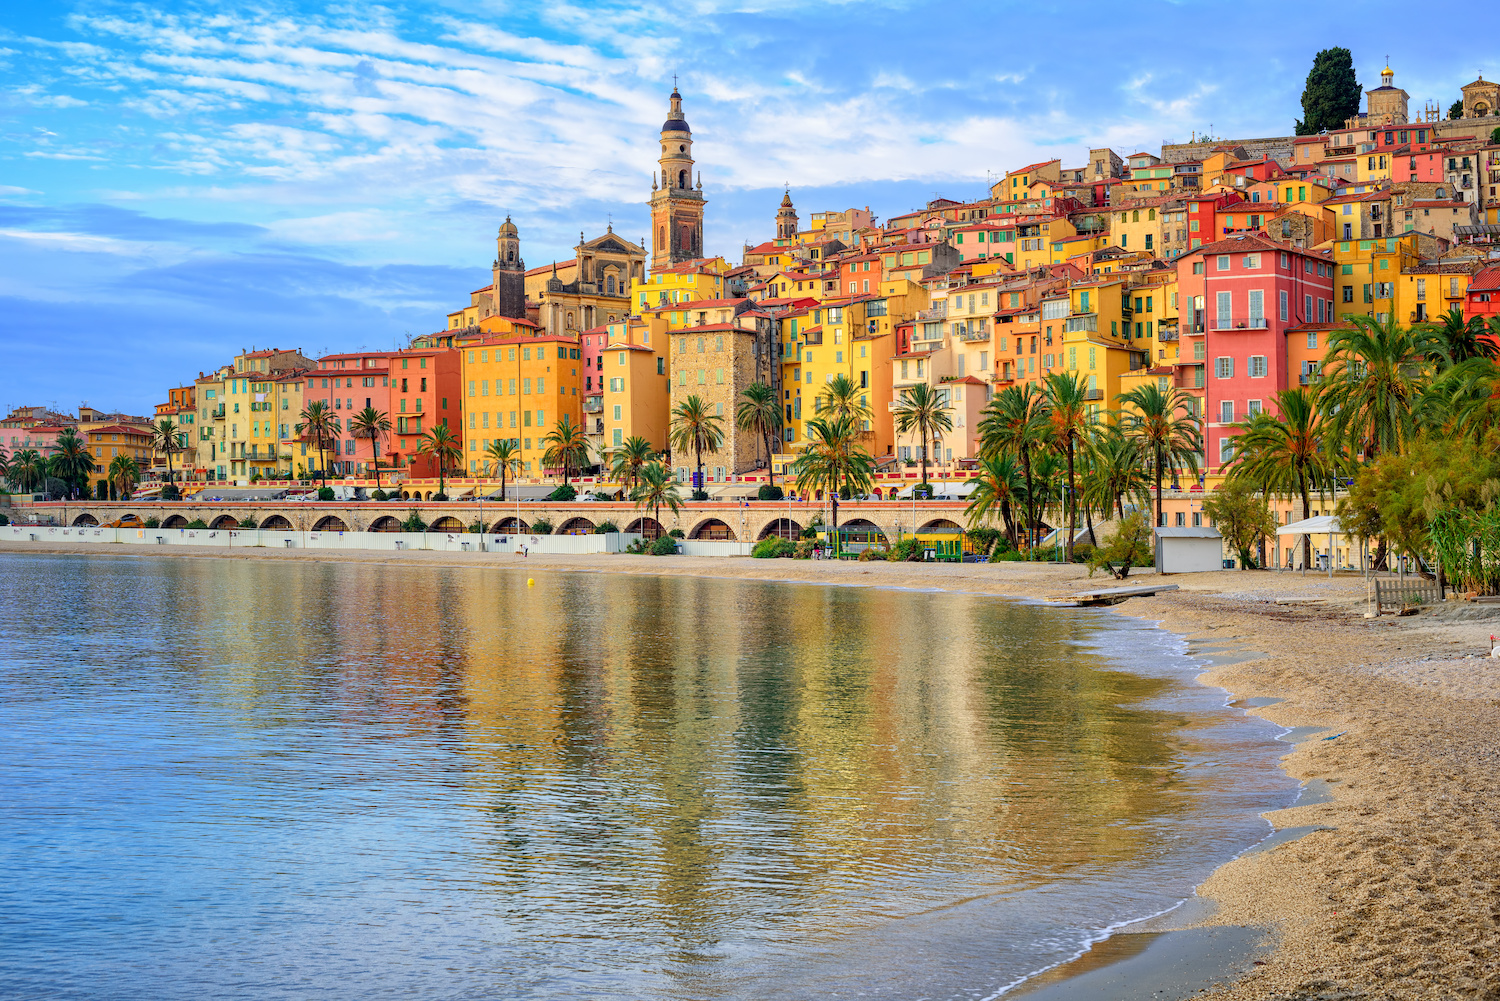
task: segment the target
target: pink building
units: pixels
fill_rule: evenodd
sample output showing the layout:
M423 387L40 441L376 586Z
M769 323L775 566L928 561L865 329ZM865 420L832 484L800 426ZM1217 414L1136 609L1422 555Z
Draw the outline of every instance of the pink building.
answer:
M369 438L357 438L352 433L350 419L365 407L372 407L390 419L394 433L395 419L391 414L390 352L331 354L319 359L317 368L301 375L305 386L304 407L316 400L324 400L333 416L336 435L328 447L327 457L332 475L366 475L374 456L374 444ZM388 466L391 449L391 431L381 441L379 450L382 467ZM307 459L309 470L317 463L316 450L309 446Z
M602 352L608 340L608 325L603 325L582 332L580 339L583 379L580 391L584 396L597 395L603 390L602 361Z
M1288 246L1254 234L1213 242L1188 252L1178 261L1178 280L1184 319L1181 350L1184 357L1201 358L1204 369L1204 402L1206 421L1206 466L1212 471L1232 457L1236 424L1263 410L1275 413L1275 393L1298 380L1288 370L1287 329L1305 323L1324 323L1333 320L1334 263L1322 253Z

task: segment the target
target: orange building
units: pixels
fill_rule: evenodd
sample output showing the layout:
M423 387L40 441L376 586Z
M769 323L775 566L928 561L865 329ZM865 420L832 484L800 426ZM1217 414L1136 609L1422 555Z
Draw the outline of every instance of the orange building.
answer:
M427 455L418 454L422 436L439 424L446 424L455 437L462 439L464 435L461 419L461 365L458 350L452 347L450 338L444 340L446 346L414 347L392 354L389 363L392 432L391 465L409 470L413 477L435 477L438 472L436 462Z

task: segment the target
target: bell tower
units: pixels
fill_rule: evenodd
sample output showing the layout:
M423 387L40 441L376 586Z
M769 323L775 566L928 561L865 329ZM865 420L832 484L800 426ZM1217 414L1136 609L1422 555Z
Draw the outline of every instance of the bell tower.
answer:
M527 317L524 286L525 265L520 252L518 230L508 214L497 235L497 254L493 267L493 287L495 312L501 316L523 319Z
M701 175L694 187L691 131L683 115L681 96L674 85L667 118L661 129L659 171L653 182L653 191L650 199L653 246L652 267L670 266L703 256L702 224L705 201L702 194Z
M787 189L781 202L776 217L776 226L777 240L796 241L798 229L798 217Z

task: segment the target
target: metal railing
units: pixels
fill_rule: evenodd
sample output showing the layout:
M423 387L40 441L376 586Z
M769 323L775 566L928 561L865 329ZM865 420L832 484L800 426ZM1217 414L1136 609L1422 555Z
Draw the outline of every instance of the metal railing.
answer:
M946 302L921 310L917 310L916 319L919 321L928 321L945 319L948 314Z
M1269 325L1269 318L1262 316L1253 316L1249 317L1218 317L1213 320L1213 329L1218 330L1243 329L1267 329Z

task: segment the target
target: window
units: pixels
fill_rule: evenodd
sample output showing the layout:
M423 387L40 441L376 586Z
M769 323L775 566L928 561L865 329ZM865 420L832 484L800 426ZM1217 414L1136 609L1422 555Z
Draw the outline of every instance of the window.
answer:
M1264 316L1263 290L1253 289L1248 292L1249 322L1250 327L1265 327Z
M1281 290L1279 293L1279 319L1282 321L1287 321L1289 317L1289 300L1287 291Z
M1342 288L1342 301L1345 303L1353 303L1354 299L1352 285L1344 285Z
M1251 356L1248 360L1248 373L1251 378L1264 378L1267 373L1267 360L1266 356Z
M1231 462L1234 455L1233 438L1226 438L1220 440L1220 464Z
M1231 326L1232 314L1232 307L1231 292L1224 291L1216 293L1216 303L1217 321L1216 325L1218 329L1226 329Z
M1260 253L1243 255L1242 264L1245 269L1254 270L1260 268Z
M1223 356L1215 358L1215 377L1221 379L1228 379L1233 377L1234 373L1234 361L1232 357Z
M1248 400L1247 405L1246 414L1248 418L1253 418L1261 413L1262 409L1262 401L1258 400Z
M1233 402L1225 400L1220 402L1220 423L1234 423L1234 407Z
M1230 255L1219 255L1216 259L1216 270L1221 271L1228 271L1230 268Z

